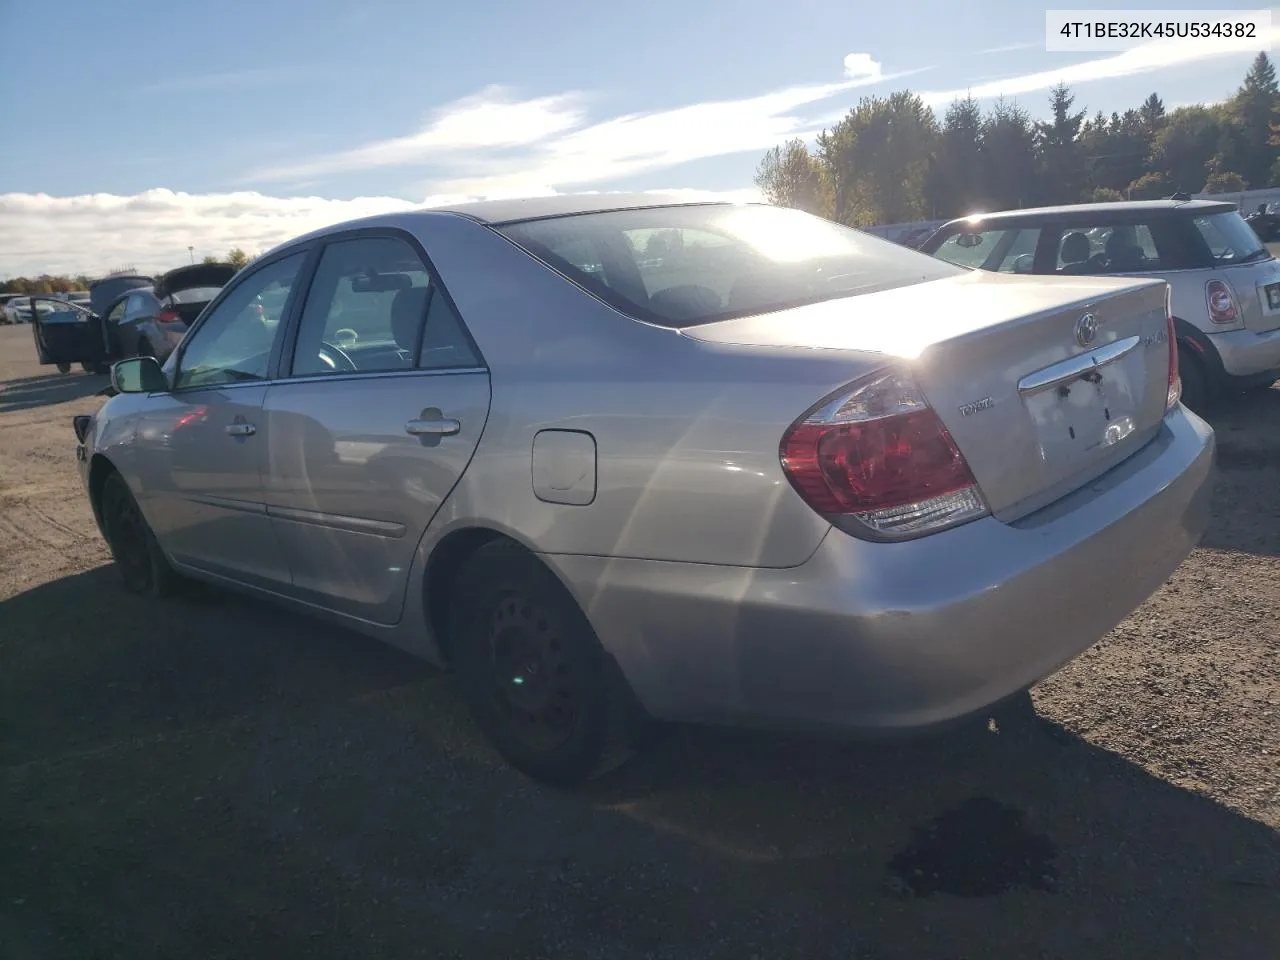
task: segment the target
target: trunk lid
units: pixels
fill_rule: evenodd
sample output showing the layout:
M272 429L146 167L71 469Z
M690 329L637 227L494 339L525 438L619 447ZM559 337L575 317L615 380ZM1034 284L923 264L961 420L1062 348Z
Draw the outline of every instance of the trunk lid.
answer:
M197 288L221 288L236 274L237 269L234 265L225 263L205 264L201 263L174 269L165 274L155 282L153 291L155 296L161 300L181 291Z
M961 276L763 315L723 321L684 329L686 336L715 343L873 352L910 361L919 385L965 457L995 517L1007 521L1017 519L1086 484L1151 440L1165 415L1168 372L1166 285L1163 281L1088 277L1032 278L973 271ZM815 400L842 384L818 385Z

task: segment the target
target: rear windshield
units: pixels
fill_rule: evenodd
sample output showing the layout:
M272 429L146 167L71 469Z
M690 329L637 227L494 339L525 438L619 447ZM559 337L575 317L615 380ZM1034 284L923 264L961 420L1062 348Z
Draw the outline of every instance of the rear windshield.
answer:
M767 205L713 205L664 207L567 216L505 225L500 230L535 256L626 314L665 326L677 328L888 289L964 273L956 267L880 238L797 211Z
M1232 211L1194 218L1194 223L1215 261L1221 264L1229 264L1249 260L1262 260L1268 255L1265 246L1254 231L1238 212Z

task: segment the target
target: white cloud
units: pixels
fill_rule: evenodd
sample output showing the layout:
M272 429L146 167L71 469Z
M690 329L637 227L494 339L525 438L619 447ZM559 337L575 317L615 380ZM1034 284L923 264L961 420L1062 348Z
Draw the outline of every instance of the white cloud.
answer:
M1047 90L1061 82L1073 86L1189 65L1196 62L1227 55L1239 55L1241 51L1236 42L1208 39L1191 42L1159 42L1144 45L1116 54L1061 67L1018 76L1002 78L959 89L925 92L920 95L927 104L942 105L970 94L974 99L986 99ZM1273 28L1268 36L1259 40L1259 49L1268 48L1280 40L1280 29Z
M0 195L0 219L7 227L0 235L0 277L50 274L101 274L117 266L130 265L155 274L187 262L189 244L197 259L209 254L220 256L236 245L253 254L320 227L364 216L459 202L482 197L463 195L436 195L420 203L389 197L367 197L335 201L318 197L278 198L253 192L195 195L158 189L131 196L97 194L69 197L13 193ZM738 202L759 199L758 190L714 191L679 189L665 192L693 198L715 198Z
M881 64L866 53L852 53L844 58L844 81L793 87L740 99L703 102L665 110L631 113L587 124L583 93L573 92L519 101L504 87L490 87L436 111L421 132L374 142L335 154L252 172L248 181L289 181L342 171L393 166L430 166L435 178L423 184L427 191L491 196L584 186L669 168L695 160L769 148L787 137L812 135L818 129L802 109L855 88L886 82L917 71L884 74Z
M853 80L879 80L882 76L882 65L866 53L850 53L843 60L845 76Z
M581 94L569 93L522 101L512 99L508 90L498 86L491 86L435 112L423 130L411 135L373 142L356 148L289 165L255 171L247 179L265 181L292 180L350 170L397 166L428 160L442 152L525 146L574 128L582 122Z

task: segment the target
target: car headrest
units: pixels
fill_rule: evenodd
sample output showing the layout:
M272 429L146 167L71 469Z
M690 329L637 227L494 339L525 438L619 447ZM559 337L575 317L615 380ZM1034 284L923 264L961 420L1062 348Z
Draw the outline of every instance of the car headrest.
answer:
M674 320L690 320L719 311L722 306L721 298L715 291L707 287L698 285L678 285L658 291L649 297L649 308L654 312Z
M429 291L429 287L413 287L398 291L393 301L391 313L391 324L394 340L400 348L411 352L417 347L419 335L424 319Z
M1064 238L1061 249L1061 258L1064 263L1080 263L1088 260L1090 256L1090 244L1087 236L1083 233L1077 231L1070 233Z

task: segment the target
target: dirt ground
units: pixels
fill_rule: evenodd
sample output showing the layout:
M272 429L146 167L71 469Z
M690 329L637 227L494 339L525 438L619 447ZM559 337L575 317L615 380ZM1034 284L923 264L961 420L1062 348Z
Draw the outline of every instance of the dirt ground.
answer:
M1161 591L1083 657L1035 690L1042 731L954 734L917 743L873 746L704 730L679 730L625 769L574 794L538 787L504 767L472 730L450 679L399 653L327 626L215 591L151 607L120 591L74 469L71 415L95 409L103 379L37 366L28 327L0 327L0 958L174 957L776 958L1248 958L1276 957L1280 930L1280 389L1260 392L1214 417L1222 451L1214 520L1206 540Z

